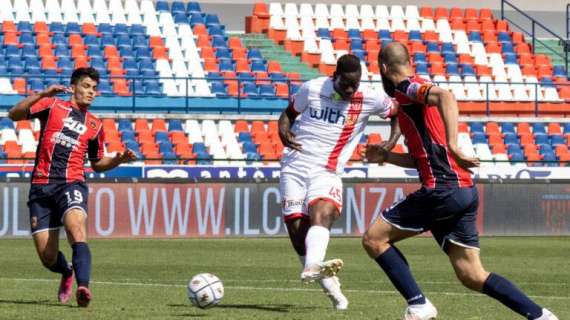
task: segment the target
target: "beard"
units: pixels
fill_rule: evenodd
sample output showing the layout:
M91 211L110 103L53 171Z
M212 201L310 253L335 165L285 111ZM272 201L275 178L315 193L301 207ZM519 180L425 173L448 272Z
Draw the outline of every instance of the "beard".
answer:
M395 94L395 90L396 88L393 82L386 77L382 71L379 73L381 74L382 82L383 87L385 91L389 96L393 98Z

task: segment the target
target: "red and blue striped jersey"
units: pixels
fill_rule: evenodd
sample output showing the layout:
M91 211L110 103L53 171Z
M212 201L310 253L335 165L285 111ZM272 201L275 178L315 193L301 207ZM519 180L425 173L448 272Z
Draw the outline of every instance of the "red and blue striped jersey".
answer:
M426 80L416 76L400 82L395 88L395 97L400 105L398 116L398 122L410 154L414 158L421 182L425 187L430 188L471 187L473 183L470 173L459 166L448 150L445 126L437 107L427 104L427 98L433 84Z
M69 101L65 101L55 98L43 98L30 108L28 118L36 118L40 120L41 126L40 136L36 154L35 164L32 176L32 184L70 183L76 181L85 181L84 167L86 153L91 160L97 161L104 157L104 134L101 121L87 110L82 110Z

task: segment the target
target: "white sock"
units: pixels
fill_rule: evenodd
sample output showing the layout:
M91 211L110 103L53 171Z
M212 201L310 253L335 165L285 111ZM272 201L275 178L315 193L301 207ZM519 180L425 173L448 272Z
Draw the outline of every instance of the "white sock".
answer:
M327 249L330 236L330 232L327 228L320 226L313 226L309 228L305 239L306 253L305 269L312 265L319 263L323 261L326 255L326 249Z
M326 277L319 280L319 282L320 286L328 292L334 291L337 289L337 285L333 278L334 277Z

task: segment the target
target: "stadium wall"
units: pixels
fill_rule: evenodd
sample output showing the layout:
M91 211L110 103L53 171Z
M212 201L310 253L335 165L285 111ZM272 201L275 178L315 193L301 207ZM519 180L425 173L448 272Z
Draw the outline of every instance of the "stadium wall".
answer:
M275 180L259 182L217 182L189 183L185 180L165 181L140 180L136 183L130 182L112 182L102 180L90 183L88 234L90 238L125 238L140 237L167 238L283 236L287 233L280 214L281 203L278 184ZM570 235L570 189L566 181L557 182L539 181L516 181L493 183L483 181L479 184L480 206L478 213L478 227L481 235ZM418 184L399 179L381 183L351 179L345 182L343 214L334 226L332 233L339 236L357 236L363 233L368 225L377 217L381 211L417 188ZM0 184L0 238L29 237L29 216L26 203L30 182L19 180Z

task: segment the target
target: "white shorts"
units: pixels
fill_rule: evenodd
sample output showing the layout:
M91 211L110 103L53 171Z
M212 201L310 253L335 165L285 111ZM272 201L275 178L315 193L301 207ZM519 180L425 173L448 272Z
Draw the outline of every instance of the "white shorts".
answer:
M304 215L308 215L308 207L318 200L328 201L334 204L340 213L342 209L342 203L343 189L341 177L335 173L323 171L312 175L306 176L298 173L286 172L282 172L280 178L280 187L282 212L285 221L299 218Z

